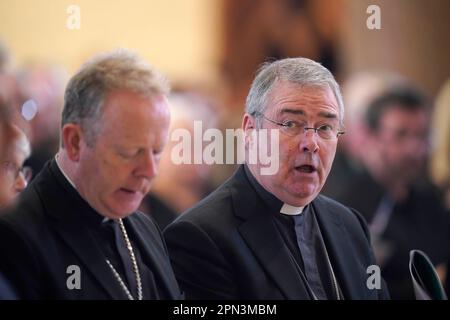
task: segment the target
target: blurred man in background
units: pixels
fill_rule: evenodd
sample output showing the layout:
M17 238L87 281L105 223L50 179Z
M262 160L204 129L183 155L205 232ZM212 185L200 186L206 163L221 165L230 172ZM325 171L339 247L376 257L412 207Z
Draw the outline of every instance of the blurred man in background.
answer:
M0 208L11 204L16 196L26 187L31 178L32 173L30 167L24 167L23 165L25 161L29 156L31 152L28 140L23 131L18 126L8 123L4 125L2 135L2 153L0 157Z
M340 193L347 189L352 180L364 169L364 162L372 157L373 149L368 142L368 129L364 117L369 104L376 97L380 95L391 87L405 81L402 77L396 74L384 72L362 72L353 75L345 81L342 87L343 93L343 97L346 110L345 115L345 129L347 133L340 139L335 159L331 170L323 189L321 193L332 198L338 198Z
M156 177L150 193L145 197L141 207L142 211L149 214L158 224L162 230L180 214L197 203L211 191L211 171L214 165L202 163L197 164L191 163L175 163L173 159L174 147L180 143L178 133L187 133L193 138L195 127L201 126L203 131L218 126L218 117L215 113L207 98L199 93L190 92L179 92L169 96L171 115L171 123L169 131L169 141L161 156L160 169L161 174ZM202 158L202 149L194 148L194 141L190 142L191 156ZM194 156L194 152L201 153Z
M364 157L365 171L361 173L343 190L338 199L345 204L361 212L367 220L373 237L375 252L393 299L414 299L414 294L408 270L409 253L410 249L419 249L428 254L435 265L441 265L438 270L443 277L445 268L441 264L446 262L450 252L450 229L449 220L442 205L442 200L427 178L425 168L427 158L429 151L430 105L416 89L410 86L393 87L374 99L369 105L365 116L368 133L367 144L371 149L371 157Z

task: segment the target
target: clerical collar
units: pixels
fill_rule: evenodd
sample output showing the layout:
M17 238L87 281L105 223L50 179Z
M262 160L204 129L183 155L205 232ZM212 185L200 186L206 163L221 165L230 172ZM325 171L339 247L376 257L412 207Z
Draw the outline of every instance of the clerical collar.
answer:
M68 176L65 171L64 171L59 163L59 154L58 152L55 156L55 161L57 165L58 168L65 178L76 191L77 189L75 185L71 179Z
M302 213L306 206L302 207L295 207L288 204L284 203L272 194L262 187L260 183L256 179L251 172L247 165L244 165L244 170L248 179L250 183L254 188L259 196L263 199L273 213L282 213L286 215L297 215Z
M280 212L283 214L293 216L302 214L303 210L304 210L305 206L299 207L292 206L286 203L285 202L280 210Z

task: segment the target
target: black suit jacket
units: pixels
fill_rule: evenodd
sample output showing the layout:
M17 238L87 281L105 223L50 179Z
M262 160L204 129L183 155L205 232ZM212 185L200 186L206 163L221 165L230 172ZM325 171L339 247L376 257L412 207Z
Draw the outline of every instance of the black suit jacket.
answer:
M18 291L21 298L29 299L128 299L106 263L104 255L93 239L93 235L80 216L80 212L90 207L69 184L53 160L47 164L43 170L21 194L16 205L5 215L0 218L0 270L11 282ZM163 299L180 299L180 291L175 279L160 231L152 221L142 213L134 213L123 220L131 238L135 239L142 259L153 273L157 287L159 297ZM81 289L68 289L66 282L71 273L66 273L69 265L79 266L81 278Z
M187 298L202 299L309 299L308 293L298 274L296 267L282 238L275 226L272 215L249 181L242 165L233 176L213 193L166 228L164 234L175 273L181 287L185 291ZM354 211L324 196L319 196L312 202L335 274L346 299L372 299L389 298L384 283L381 289L368 289L366 283L369 275L365 272L368 266L375 264L367 228L361 216Z

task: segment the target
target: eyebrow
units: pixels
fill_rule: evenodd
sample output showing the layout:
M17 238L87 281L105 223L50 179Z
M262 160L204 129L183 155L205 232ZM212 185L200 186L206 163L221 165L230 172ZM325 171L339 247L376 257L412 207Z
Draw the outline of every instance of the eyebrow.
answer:
M281 115L287 113L297 115L306 115L306 114L303 110L299 109L283 109L278 113Z
M278 113L281 115L286 113L291 114L297 115L301 115L305 116L306 115L305 111L304 111L300 109L283 109ZM337 114L329 112L320 112L318 113L319 117L330 119L337 119Z
M337 114L329 112L321 112L320 111L319 116L322 117L330 119L337 119Z

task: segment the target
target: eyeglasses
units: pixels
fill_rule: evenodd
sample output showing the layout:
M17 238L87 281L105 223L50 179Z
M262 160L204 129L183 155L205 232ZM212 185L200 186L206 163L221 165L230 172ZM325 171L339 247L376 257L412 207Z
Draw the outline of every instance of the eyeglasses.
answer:
M281 122L276 121L268 118L261 113L255 113L254 116L257 117L261 117L268 121L277 125L281 127L281 131L287 135L293 137L305 133L309 130L313 130L319 137L325 140L330 140L338 138L341 135L346 133L337 129L334 125L327 124L321 125L317 128L313 127L307 127L305 123L300 122L292 120L288 120Z
M4 161L2 164L3 168L12 173L15 180L21 175L22 175L24 179L27 183L30 182L33 174L32 169L31 167L27 166L18 167L17 165L10 161Z

